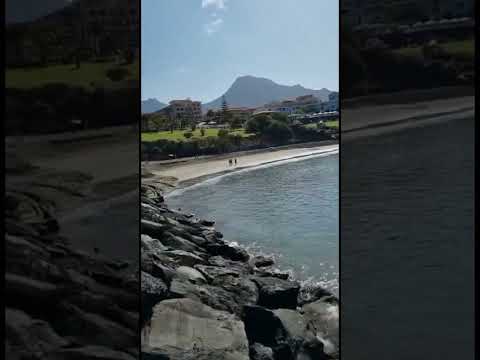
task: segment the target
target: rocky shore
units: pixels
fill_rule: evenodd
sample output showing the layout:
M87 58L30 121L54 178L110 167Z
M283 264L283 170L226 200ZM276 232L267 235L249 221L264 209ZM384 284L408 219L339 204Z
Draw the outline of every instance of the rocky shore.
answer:
M68 239L60 235L57 217L58 206L66 199L84 197L76 186L66 186L64 181L58 184L52 175L44 177L49 181L43 181L38 177L32 182L7 186L5 197L5 302L5 355L8 360L37 359L74 359L133 360L139 358L139 322L140 290L138 261L116 261L95 252L89 253L80 251L69 243Z
M232 245L214 227L214 222L197 218L192 214L185 214L167 207L159 190L155 186L144 184L141 189L141 227L142 339L142 356L146 359L276 360L298 360L337 359L339 351L338 326L338 299L322 287L305 287L290 277L289 273L275 270L273 258L259 255L253 256L240 247Z

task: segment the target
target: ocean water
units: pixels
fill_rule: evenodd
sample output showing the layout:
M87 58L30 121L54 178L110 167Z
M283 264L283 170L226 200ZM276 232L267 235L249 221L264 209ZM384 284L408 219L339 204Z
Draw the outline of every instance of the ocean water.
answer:
M217 177L191 187L171 193L166 200L170 207L192 212L201 218L216 220L216 228L223 233L226 240L236 242L254 253L272 254L276 259L278 268L282 270L290 270L295 277L302 281L320 282L338 295L339 231L339 159L338 152L262 166Z

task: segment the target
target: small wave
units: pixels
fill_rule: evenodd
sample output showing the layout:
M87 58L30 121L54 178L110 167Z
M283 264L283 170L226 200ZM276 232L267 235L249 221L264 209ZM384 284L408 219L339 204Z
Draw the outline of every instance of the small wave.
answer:
M178 188L165 195L165 198L177 197L180 196L187 191L193 190L199 187L214 185L224 178L230 176L238 175L258 170L291 163L308 160L313 158L324 157L338 154L339 152L338 148L333 150L311 151L306 152L289 157L277 160L274 160L256 165L241 168L240 166L237 170L233 170L223 173L219 173L198 182Z

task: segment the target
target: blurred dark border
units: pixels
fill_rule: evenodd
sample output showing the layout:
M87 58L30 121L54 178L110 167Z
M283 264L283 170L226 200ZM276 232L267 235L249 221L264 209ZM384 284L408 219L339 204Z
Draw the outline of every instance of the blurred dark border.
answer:
M422 1L371 1L340 0L340 40L341 146L340 159L341 183L341 277L341 358L345 360L378 358L399 359L452 358L473 359L475 355L475 286L474 265L475 233L474 229L475 127L475 5L473 1L426 0Z
M5 41L5 157L4 223L5 227L5 354L7 359L139 358L139 310L140 306L139 253L139 208L140 166L139 162L140 84L140 0L10 0L6 2Z

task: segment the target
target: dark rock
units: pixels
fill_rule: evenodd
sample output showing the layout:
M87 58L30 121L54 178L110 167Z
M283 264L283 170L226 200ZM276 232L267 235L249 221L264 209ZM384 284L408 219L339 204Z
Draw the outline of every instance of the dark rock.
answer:
M176 276L183 279L195 284L205 284L207 281L201 272L193 268L185 266L181 266L176 269Z
M216 286L222 288L229 293L232 294L237 304L241 307L248 305L254 305L258 302L259 294L256 284L247 278L243 277L230 276L217 277L212 282L212 286ZM241 308L239 308L234 312L241 313Z
M297 299L300 285L296 282L269 277L257 277L259 276L251 278L259 286L259 300L258 304L272 309L282 308L291 309L295 309L297 306Z
M78 337L85 344L95 344L114 348L120 345L127 348L136 346L138 339L138 332L127 328L102 316L81 310L76 306L65 301L58 309L58 317L53 321L53 325L58 331L66 336Z
M223 258L224 257L218 256L213 256L208 259L208 263L211 265L235 271L241 274L250 274L252 271L252 269L248 263L239 261L235 261Z
M190 299L174 299L163 301L155 306L150 324L145 328L142 345L142 358L198 360L198 359L235 360L249 360L248 344L243 323L233 315L226 312L219 311Z
M167 285L160 279L154 277L147 273L143 272L141 273L142 301L143 319L148 319L151 315L151 309L158 303L163 300L167 298L169 293Z
M193 267L198 264L205 264L206 260L198 254L193 253L181 250L171 250L167 251L164 251L160 253L174 260L177 265L182 266L180 265L186 266Z
M290 274L288 272L284 272L274 269L270 269L262 268L260 269L256 269L254 270L254 274L260 277L271 277L278 278L283 280L287 280L290 278Z
M261 255L257 255L251 259L252 264L256 267L258 268L270 266L274 264L275 263L273 258Z
M250 359L253 360L275 360L273 350L269 347L267 347L259 343L254 343L254 344L250 346Z
M173 249L180 250L182 250L190 252L202 252L203 250L199 247L186 239L180 236L174 235L170 232L166 232L162 237L160 241L161 241L162 244L167 246Z
M213 227L215 225L215 221L203 220L199 223L202 225L209 227Z
M276 347L285 341L286 334L279 319L272 311L256 305L248 305L243 308L242 318L245 324L246 333L250 344L257 343L270 347Z
M168 284L170 283L175 274L174 268L167 265L160 261L160 260L154 253L146 251L142 251L141 256L141 270L155 277L160 278Z
M244 262L249 260L249 254L244 249L226 244L207 244L206 249L211 255L216 256L221 256L228 259L235 261L242 261Z
M51 354L49 359L56 360L135 360L136 358L129 354L125 352L117 351L107 347L101 346L97 346L90 345L86 346L59 350Z
M161 238L166 230L168 229L168 226L151 221L143 219L141 221L141 234L145 234L150 236L154 238Z
M67 346L69 342L56 333L47 322L39 320L35 320L25 313L21 311L9 308L5 308L5 338L8 342L9 346L9 352L17 354L23 354L24 358L35 355L40 357L60 348Z
M155 239L148 235L142 233L141 238L141 250L144 251L153 251L153 252L166 250L166 248L162 242L157 239Z
M214 279L216 279L227 276L233 276L238 277L240 276L240 272L236 269L227 268L223 267L216 266L202 265L195 265L195 269L199 270L205 277L207 281L211 283Z
M308 303L314 302L323 298L329 297L333 297L332 301L336 301L333 298L335 298L331 292L324 288L319 285L315 285L311 286L305 286L300 289L298 299L298 306L302 306Z

